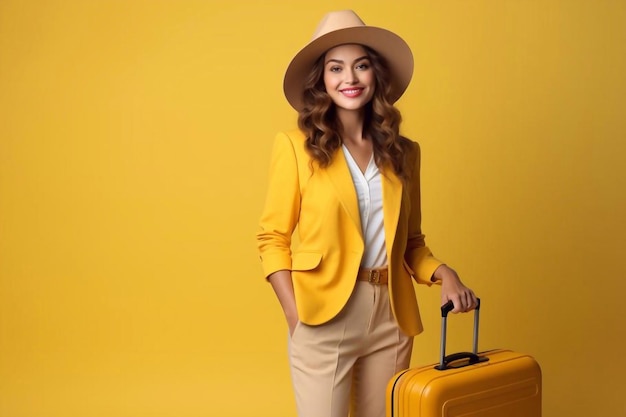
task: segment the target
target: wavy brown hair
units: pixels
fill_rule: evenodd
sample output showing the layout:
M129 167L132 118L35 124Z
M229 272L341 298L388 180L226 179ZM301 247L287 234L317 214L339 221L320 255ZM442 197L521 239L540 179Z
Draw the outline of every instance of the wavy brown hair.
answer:
M411 174L407 158L411 148L411 141L398 135L401 122L401 114L388 99L390 92L390 72L387 64L383 57L370 48L363 46L367 53L375 76L375 87L373 97L365 107L363 135L372 141L375 161L380 166L390 166L397 176L404 181L408 180ZM331 163L333 155L342 144L340 134L342 125L336 114L335 104L326 92L323 79L324 65L324 54L315 63L305 82L303 97L304 107L299 113L298 122L299 127L306 135L306 147L312 159L322 167L326 167Z

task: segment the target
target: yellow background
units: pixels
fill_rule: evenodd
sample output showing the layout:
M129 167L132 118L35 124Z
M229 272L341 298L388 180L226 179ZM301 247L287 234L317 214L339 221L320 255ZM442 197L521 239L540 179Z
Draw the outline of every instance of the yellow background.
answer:
M422 143L424 226L429 244L438 256L450 263L483 299L481 349L504 347L534 354L544 370L544 417L625 416L626 322L624 318L626 209L626 53L626 1L516 0L344 1L236 1L148 0L48 1L3 0L0 4L0 417L91 417L294 416L286 354L286 329L278 303L262 278L254 238L264 196L271 143L276 131L295 127L295 115L282 96L282 74L289 60L308 40L319 19L328 10L354 7L367 23L389 28L403 36L415 51L416 69L413 83L399 104L404 116L403 133ZM438 289L418 288L427 331L416 339L414 366L435 362L439 348ZM449 351L469 348L471 316L453 317Z

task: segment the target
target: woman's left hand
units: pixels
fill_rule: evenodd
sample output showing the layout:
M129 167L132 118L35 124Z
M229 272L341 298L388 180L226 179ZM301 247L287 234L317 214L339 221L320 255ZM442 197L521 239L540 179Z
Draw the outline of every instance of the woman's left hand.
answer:
M438 267L433 276L434 280L441 281L442 286L441 291L441 297L442 305L446 304L449 301L453 301L454 307L451 313L467 312L476 308L478 302L476 296L473 291L462 283L457 273L445 264Z

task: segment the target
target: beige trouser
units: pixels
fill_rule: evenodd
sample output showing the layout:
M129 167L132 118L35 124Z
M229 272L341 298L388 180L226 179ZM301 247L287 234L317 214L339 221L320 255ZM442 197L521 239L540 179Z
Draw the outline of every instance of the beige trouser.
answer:
M409 367L413 339L402 332L397 325L390 308L387 286L358 281L350 299L340 314L327 323L317 326L309 326L298 322L289 343L289 353L292 377L299 417L347 417L350 409L350 417L385 417L385 394L387 384L394 374Z

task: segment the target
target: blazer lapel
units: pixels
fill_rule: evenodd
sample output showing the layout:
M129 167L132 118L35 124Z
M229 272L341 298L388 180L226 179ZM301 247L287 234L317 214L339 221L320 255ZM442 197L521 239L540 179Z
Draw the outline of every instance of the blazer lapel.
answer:
M383 205L384 225L385 235L388 257L390 257L391 249L393 245L396 234L398 223L402 198L402 194L403 186L401 181L395 174L392 169L384 168L381 171L381 177L383 196Z
M336 153L330 165L324 171L336 190L339 199L342 205L349 215L361 236L362 232L358 202L355 187L343 152L340 148Z

